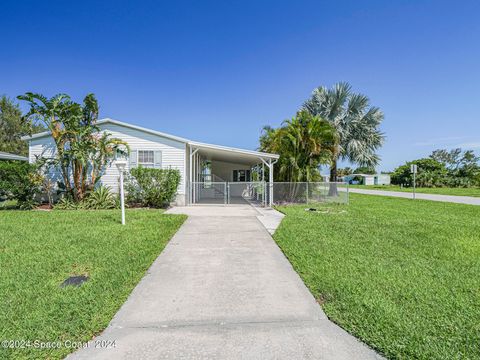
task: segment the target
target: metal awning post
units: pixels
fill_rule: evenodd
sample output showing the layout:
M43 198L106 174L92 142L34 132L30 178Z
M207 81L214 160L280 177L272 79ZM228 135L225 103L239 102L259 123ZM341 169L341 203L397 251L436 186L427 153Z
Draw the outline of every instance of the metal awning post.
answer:
M190 158L189 165L189 183L188 190L189 204L192 204L194 200L193 193L193 158L196 153L197 153L198 149L197 147L192 153L192 148L190 145L190 149L189 160Z
M273 162L271 158L268 159L268 162L267 162L262 158L260 158L264 164L268 167L269 171L269 207L272 207L273 203L273 168L274 164L279 160L277 159L274 161Z

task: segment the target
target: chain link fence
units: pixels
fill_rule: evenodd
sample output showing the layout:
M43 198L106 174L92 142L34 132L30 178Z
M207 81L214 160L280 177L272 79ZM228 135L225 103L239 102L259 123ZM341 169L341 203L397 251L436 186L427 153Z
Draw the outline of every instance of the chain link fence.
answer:
M297 204L320 203L331 203L348 204L349 198L348 184L337 182L275 182L271 184L266 182L192 182L190 194L190 204L234 204L255 203L260 206L268 206L272 196L272 205L278 205Z
M272 194L273 204L277 205L317 203L331 203L348 204L349 198L348 184L339 182L274 182Z

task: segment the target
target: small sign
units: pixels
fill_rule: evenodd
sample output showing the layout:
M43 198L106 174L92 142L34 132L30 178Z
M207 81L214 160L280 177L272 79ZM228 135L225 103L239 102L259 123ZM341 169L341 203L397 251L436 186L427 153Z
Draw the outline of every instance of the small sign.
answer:
M411 167L411 173L412 173L416 174L417 172L417 166L416 164L412 164Z

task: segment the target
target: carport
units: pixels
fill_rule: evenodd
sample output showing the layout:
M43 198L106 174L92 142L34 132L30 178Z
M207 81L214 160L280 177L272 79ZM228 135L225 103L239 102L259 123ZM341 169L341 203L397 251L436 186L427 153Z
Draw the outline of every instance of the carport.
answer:
M189 142L187 146L188 160L188 205L198 204L227 205L243 204L251 202L256 202L263 206L272 206L273 190L272 186L274 166L280 155L196 142Z

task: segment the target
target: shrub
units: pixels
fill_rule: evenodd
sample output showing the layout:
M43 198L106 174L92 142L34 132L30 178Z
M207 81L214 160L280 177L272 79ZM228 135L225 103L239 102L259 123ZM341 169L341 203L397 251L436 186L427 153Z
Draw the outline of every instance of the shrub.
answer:
M65 196L55 205L54 209L65 210L79 210L83 209L87 210L91 210L112 209L120 207L118 197L113 194L108 187L103 186L99 186L85 198L79 202L74 201L71 197Z
M99 186L91 193L87 197L83 202L85 204L85 208L90 209L110 209L119 208L119 201L117 196L113 194L108 187L103 186Z
M448 175L447 170L444 165L433 159L425 158L408 162L404 165L397 167L391 175L391 180L392 184L408 186L413 186L413 175L410 170L411 164L416 164L418 168L418 173L416 178L417 186L424 187L433 187L442 186L445 182Z
M166 207L174 200L180 181L180 172L176 169L158 169L139 167L130 170L130 173L127 177L125 189L127 194L127 202L130 204L139 204L143 206L154 207L158 208L162 207Z
M33 208L37 203L36 197L40 194L43 178L38 171L37 166L25 162L13 161L0 161L0 197L7 200L17 200L19 207L23 209Z

